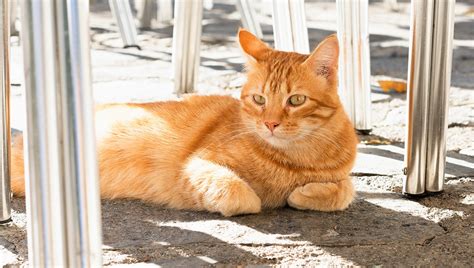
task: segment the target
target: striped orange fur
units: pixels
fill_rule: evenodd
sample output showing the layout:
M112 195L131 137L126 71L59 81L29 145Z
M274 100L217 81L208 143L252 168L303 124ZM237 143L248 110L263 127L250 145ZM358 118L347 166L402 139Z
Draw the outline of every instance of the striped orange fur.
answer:
M245 30L240 30L239 35L240 44L248 59L247 71L249 79L243 88L240 100L222 96L191 96L181 101L162 102L142 104L117 104L101 106L96 110L96 124L101 194L103 198L129 198L145 200L178 209L203 210L220 213L226 216L259 212L263 208L275 208L288 204L294 208L327 211L344 210L353 200L354 192L349 173L355 160L357 139L352 126L341 105L337 92L338 41L334 35L328 37L309 55L276 51ZM24 195L24 182L22 142L15 142L12 155L12 187L15 195Z

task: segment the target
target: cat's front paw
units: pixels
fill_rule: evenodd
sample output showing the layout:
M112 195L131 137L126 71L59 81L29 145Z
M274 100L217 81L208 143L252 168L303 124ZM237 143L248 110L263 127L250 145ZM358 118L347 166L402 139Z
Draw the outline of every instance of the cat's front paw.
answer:
M287 200L288 205L297 209L304 210L333 211L343 210L347 208L354 198L355 195L352 183L349 178L335 183L330 182L326 183L310 183L300 187L297 187L290 195Z
M229 181L226 186L216 197L215 202L215 209L223 215L227 217L232 216L243 214L253 214L261 212L261 200L250 186L244 182L237 180L233 181Z

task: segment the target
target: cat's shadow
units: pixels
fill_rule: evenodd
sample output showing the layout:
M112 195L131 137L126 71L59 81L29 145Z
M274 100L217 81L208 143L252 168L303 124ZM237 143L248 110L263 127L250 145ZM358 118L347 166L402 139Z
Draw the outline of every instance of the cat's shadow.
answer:
M396 194L392 193L362 194L356 201L344 212L325 213L310 211L299 211L289 208L265 211L260 214L226 218L216 214L201 212L180 211L165 209L155 205L131 200L102 201L102 220L105 264L112 264L118 260L122 262L127 258L132 262L147 262L166 267L184 266L185 267L210 266L214 264L247 265L272 264L287 260L302 258L311 260L312 255L316 263L321 260L321 255L331 263L336 264L343 260L356 265L398 264L408 264L412 261L420 259L420 251L424 247L429 247L432 240L447 233L439 224L417 216L383 207L364 200L370 198L390 200ZM24 199L14 198L13 209L24 214ZM14 246L21 256L26 258L26 242ZM449 264L454 256L442 256L444 264ZM437 205L442 205L443 196L432 198ZM446 190L451 194L456 191L452 189Z
M434 238L446 235L446 230L439 224L410 213L386 208L364 199L386 199L389 205L394 197L401 198L394 193L360 193L360 197L346 211L330 213L310 211L299 211L289 208L265 211L260 214L226 218L219 215L203 212L189 212L164 209L154 205L133 201L107 201L103 203L104 243L138 261L146 261L169 267L182 266L189 267L217 264L245 265L272 264L290 260L297 261L300 257L311 261L311 256L327 255L336 265L342 259L357 265L369 265L403 263L407 264L420 259L420 247L428 246ZM438 257L442 260L435 263L448 264L455 260L455 255ZM447 198L442 195L430 198L435 201ZM447 187L447 192L453 194L458 190ZM430 202L443 209L442 202ZM412 202L416 206L421 202ZM459 202L451 200L453 204Z

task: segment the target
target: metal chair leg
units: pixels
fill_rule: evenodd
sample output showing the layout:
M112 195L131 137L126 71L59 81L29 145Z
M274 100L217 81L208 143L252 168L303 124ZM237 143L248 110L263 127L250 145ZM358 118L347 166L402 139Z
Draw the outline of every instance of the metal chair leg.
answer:
M209 10L211 10L213 8L214 4L213 0L203 0L203 5L204 9Z
M137 33L136 28L129 1L127 0L109 0L109 4L112 12L116 18L117 22L125 48L131 47L135 47L141 49L137 43Z
M88 1L67 0L61 1L22 0L22 30L25 76L27 115L27 127L25 133L25 162L28 247L29 264L33 267L98 267L102 266L100 202L98 188L98 178L93 119L93 104L91 88L88 16L89 12Z
M438 192L443 190L446 155L446 143L448 94L451 80L452 46L454 23L454 14L455 0L438 1L426 0L412 1L411 35L410 44L408 82L408 118L405 161L407 166L403 192L407 194L421 194L425 192Z
M135 0L135 6L137 9L137 15L140 25L140 27L145 28L151 28L154 15L153 9L155 8L154 4L154 0Z
M236 3L237 8L242 17L242 22L243 26L251 32L255 34L257 37L262 38L263 36L262 30L260 24L257 19L257 17L253 8L250 1L248 0L237 0Z
M341 0L337 0L337 29L340 48L339 77L339 91L346 110L356 129L363 131L370 131L371 127L371 101L370 78L370 55L368 25L368 0L353 1Z
M10 34L9 1L2 1L0 4L0 29L2 29L0 43L0 62L1 66L0 81L0 123L1 127L0 134L0 141L2 141L0 148L0 163L1 167L0 180L0 224L9 222L11 219L11 200L10 177L10 148L11 144L10 139L10 109L9 105L10 101L10 75L9 77Z
M157 20L157 21L162 23L171 21L173 18L173 11L172 0L158 0Z
M173 18L173 5L172 0L158 0L157 5L155 5L155 0L135 0L138 16L140 23L140 27L146 28L150 28L152 25L152 21L156 14L157 23L169 23Z
M388 8L393 11L397 11L399 9L398 5L397 0L384 0L384 3L387 7Z
M288 51L294 51L305 54L309 53L309 46L308 31L306 25L306 19L304 9L304 0L275 0L273 3L273 27L275 43L275 48L279 50Z
M10 35L18 35L18 31L16 27L16 23L15 23L17 18L18 2L17 0L9 0L8 3L9 1L10 15L9 13L10 21Z
M175 91L178 95L182 93L190 93L194 91L196 85L198 70L200 59L200 52L199 54L201 31L202 29L201 24L203 9L203 0L185 1L187 0L177 0L175 3L175 22L173 32L172 62L174 74Z

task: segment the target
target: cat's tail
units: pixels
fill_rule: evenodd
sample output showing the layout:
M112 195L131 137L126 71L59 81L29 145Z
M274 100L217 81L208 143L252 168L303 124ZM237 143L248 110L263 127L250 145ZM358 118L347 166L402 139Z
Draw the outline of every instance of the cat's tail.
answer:
M24 162L23 147L23 134L17 134L12 138L11 161L11 187L12 191L15 196L24 196L25 194Z

